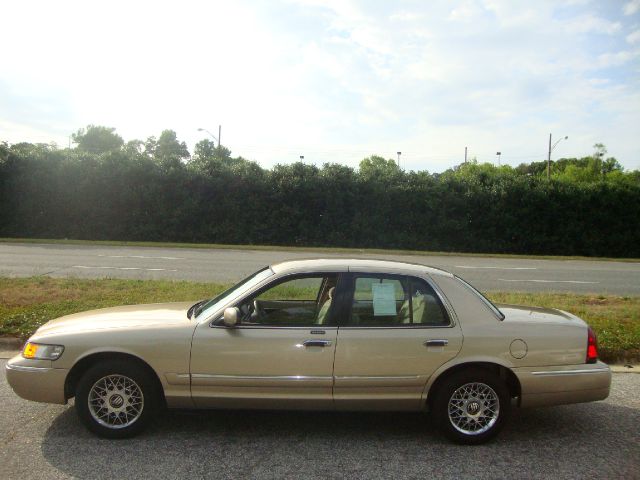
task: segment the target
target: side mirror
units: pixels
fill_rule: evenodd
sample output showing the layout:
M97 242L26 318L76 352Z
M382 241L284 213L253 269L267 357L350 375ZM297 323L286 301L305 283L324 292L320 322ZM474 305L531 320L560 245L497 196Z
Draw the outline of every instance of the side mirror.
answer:
M234 307L230 307L225 309L223 318L223 322L226 327L235 327L239 322L239 313L240 315L239 309Z

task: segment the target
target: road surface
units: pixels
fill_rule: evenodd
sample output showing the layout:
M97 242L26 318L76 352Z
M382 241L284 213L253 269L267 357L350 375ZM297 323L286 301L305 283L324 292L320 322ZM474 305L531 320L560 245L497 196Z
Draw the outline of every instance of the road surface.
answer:
M454 445L443 439L435 430L426 415L417 413L358 413L245 411L167 412L138 438L113 442L97 438L82 428L72 406L41 404L19 399L8 386L4 374L0 374L0 473L1 479L65 479L69 478L140 479L262 478L319 479L431 478L448 479L511 479L640 478L640 373L614 373L611 396L603 402L514 411L509 423L493 443L476 447ZM5 360L0 360L0 369L4 370Z
M503 291L600 293L624 295L640 295L640 263L604 261L522 259L457 256L418 255L322 254L313 252L252 250L167 248L153 247L87 246L47 244L12 244L0 244L0 276L36 276L98 278L105 277L132 279L167 279L209 282L234 282L265 265L289 259L329 257L376 258L419 263L445 269L461 276L483 291Z

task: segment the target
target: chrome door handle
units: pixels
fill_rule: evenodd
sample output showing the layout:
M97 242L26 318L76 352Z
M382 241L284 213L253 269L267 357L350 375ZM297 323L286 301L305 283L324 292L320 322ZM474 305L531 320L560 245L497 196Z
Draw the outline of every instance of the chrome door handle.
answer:
M424 342L424 345L428 347L443 347L449 344L447 339L432 339Z
M313 339L311 340L307 340L303 342L303 346L308 347L322 347L329 346L331 345L331 341L327 340L319 340Z

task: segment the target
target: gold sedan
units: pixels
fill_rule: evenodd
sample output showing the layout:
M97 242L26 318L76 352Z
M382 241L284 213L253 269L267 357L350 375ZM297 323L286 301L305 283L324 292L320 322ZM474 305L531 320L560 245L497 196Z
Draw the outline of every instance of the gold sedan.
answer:
M249 408L351 410L428 410L443 433L455 442L479 444L495 436L506 422L512 406L525 407L603 400L609 395L611 373L608 366L598 360L595 335L581 319L562 310L494 305L469 284L447 272L421 265L383 261L331 259L283 262L260 270L215 298L201 302L127 306L91 311L54 319L38 329L19 354L6 364L7 380L18 395L29 400L63 404L73 397L80 420L94 433L109 438L129 437L140 432L161 408Z

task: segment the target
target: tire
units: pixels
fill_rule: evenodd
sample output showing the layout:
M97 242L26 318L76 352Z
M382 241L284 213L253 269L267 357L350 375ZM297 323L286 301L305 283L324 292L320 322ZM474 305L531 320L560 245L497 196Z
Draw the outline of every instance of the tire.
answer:
M475 445L489 441L497 435L507 421L510 411L510 394L503 380L493 373L487 370L474 368L453 374L443 382L435 393L432 412L434 422L445 436L456 443Z
M128 438L136 435L142 431L159 410L160 397L156 383L144 367L134 363L121 360L113 360L95 365L87 370L79 380L75 397L75 409L82 423L93 433L103 438Z

